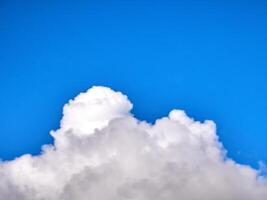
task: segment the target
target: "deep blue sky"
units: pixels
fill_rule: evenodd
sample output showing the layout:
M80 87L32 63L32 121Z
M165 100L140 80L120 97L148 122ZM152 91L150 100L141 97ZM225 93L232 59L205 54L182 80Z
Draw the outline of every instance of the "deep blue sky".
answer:
M156 1L100 1L50 1L21 1L0 0L0 155L1 159L11 159L25 153L38 154L42 144L53 142L48 131L58 127L63 105L72 97L94 85L104 85L126 93L134 104L134 113L138 118L152 121L167 114L173 108L185 109L188 114L198 120L211 119L217 123L220 139L228 151L228 155L239 162L256 166L259 160L267 161L267 13L267 4L265 0L233 1L170 1L166 0Z

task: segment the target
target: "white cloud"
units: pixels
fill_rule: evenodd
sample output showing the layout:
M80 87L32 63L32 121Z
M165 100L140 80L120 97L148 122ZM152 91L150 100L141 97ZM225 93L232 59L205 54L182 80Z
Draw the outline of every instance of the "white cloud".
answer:
M79 95L64 106L63 116L60 129L50 132L54 138L54 145L47 145L43 147L43 153L39 156L25 155L12 161L0 163L0 200L122 200L126 199L139 200L215 200L267 200L267 180L259 175L259 172L248 166L240 165L226 157L222 146L217 137L215 125L212 121L198 122L190 118L182 110L174 110L170 112L169 116L159 119L152 125L134 118L130 112L132 106L127 97L120 93L104 87L94 87Z

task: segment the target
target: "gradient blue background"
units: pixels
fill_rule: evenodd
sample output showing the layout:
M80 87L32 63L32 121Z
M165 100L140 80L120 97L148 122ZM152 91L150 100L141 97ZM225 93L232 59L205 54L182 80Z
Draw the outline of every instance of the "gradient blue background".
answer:
M67 101L93 85L104 85L126 93L134 104L134 114L139 118L152 122L157 118L164 116L173 108L184 109L191 116L198 120L211 119L217 123L219 136L228 152L228 156L242 163L258 166L257 162L261 160L267 162L267 51L267 5L265 0L237 1L170 1L166 0L158 1L77 1L20 1L0 0L0 158L7 160L26 153L38 154L42 144L52 143L52 139L48 134L50 130L58 128L63 106Z

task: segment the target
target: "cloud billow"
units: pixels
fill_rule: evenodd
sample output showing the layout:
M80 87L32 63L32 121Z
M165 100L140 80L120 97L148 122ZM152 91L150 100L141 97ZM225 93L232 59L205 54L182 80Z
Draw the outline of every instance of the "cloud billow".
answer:
M131 114L132 104L125 95L105 87L94 87L81 94L64 106L60 129L50 132L54 139L54 145L44 145L42 154L38 156L24 155L14 160L0 163L0 200L124 200L128 199L135 200L215 200L265 200L267 196L267 181L265 177L260 176L260 172L248 166L241 165L226 157L225 151L216 134L216 125L211 121L199 122L189 118L182 110L172 110L167 117L156 120L154 125L137 119Z

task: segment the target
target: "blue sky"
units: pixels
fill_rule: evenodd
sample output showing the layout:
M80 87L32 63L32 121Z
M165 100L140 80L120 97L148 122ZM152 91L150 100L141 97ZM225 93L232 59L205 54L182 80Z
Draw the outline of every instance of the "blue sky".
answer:
M249 164L257 167L257 162L261 160L267 162L267 88L267 6L266 1L166 1L86 1L48 1L44 2L32 1L0 1L0 103L1 107L0 118L0 158L7 160L26 153L38 154L42 144L51 143L50 130L58 128L63 106L70 98L94 85L104 85L123 92L128 95L134 105L133 113L139 118L152 122L157 118L164 116L173 108L183 109L191 116L198 120L211 119L215 121L218 127L218 134L230 157L241 163Z

